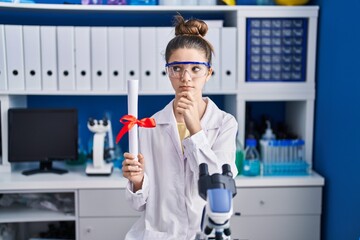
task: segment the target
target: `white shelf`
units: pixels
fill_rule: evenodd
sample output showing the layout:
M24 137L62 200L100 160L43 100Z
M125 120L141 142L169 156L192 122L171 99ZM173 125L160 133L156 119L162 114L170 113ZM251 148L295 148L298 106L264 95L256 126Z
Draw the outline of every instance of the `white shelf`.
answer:
M4 208L0 206L0 223L30 222L34 222L57 221L75 221L76 219L74 213L69 215L64 213L47 210L36 209L23 206L12 206Z
M64 167L70 171L68 173L61 175L50 173L45 173L28 176L21 174L21 172L4 173L0 175L0 191L15 191L15 192L32 190L58 190L81 189L98 189L125 188L127 183L127 179L125 179L119 169L114 170L111 176L87 176L84 167L74 168L70 166Z
M21 91L0 91L0 95L15 95L13 96L20 95L69 95L67 96L73 95L77 95L84 96L88 95L97 96L109 96L113 95L118 96L127 96L127 92L125 91L81 91L77 90L71 91L63 91L59 90L53 91L32 91L25 90ZM174 95L174 92L163 91L159 90L161 91L140 91L139 94L141 96L152 95L150 96L159 95ZM229 90L213 91L215 90L209 91L205 91L204 94L231 95L237 94L237 92L234 88L234 90Z
M252 187L299 187L308 186L306 187L313 186L323 186L325 182L324 178L315 172L313 172L309 175L305 176L260 176L254 177L238 176L235 178L236 186L239 187L245 187L243 188Z
M122 176L122 172L118 169L115 169L111 176L86 176L84 168L69 168L69 173L63 175L51 174L37 174L30 176L23 176L20 172L4 173L0 175L0 191L12 191L17 192L21 191L50 190L56 191L57 190L82 189L124 189L127 184L127 180ZM235 178L237 188L238 187L259 187L282 186L320 186L324 184L324 180L319 174L314 173L308 176L290 176L272 177L274 176L249 177L239 176Z
M302 82L267 82L246 82L244 83L239 83L238 88L239 97L243 99L250 100L260 100L258 101L267 100L315 100L315 88L314 84Z
M245 12L254 10L257 12L262 11L269 16L274 16L271 13L273 9L284 11L284 13L295 14L300 11L301 12L305 11L310 16L315 16L319 7L317 6L296 6L298 7L290 6L245 6L247 5L229 6L218 5L214 6L207 6L203 5L199 6L177 6L155 5L151 6L139 5L91 5L69 4L37 4L15 3L8 3L0 2L0 8L5 8L35 10L56 10L95 11L123 11L130 12L132 11L138 13L142 11L151 12L176 11L193 11L216 12L226 12L231 11L244 10L244 14L248 14ZM309 13L309 9L314 10ZM298 13L302 16L303 13Z
M292 82L288 83L284 82L247 82L243 83L238 83L237 89L229 90L205 90L204 94L211 94L230 95L239 94L239 96L243 98L264 100L268 99L281 100L300 100L315 99L315 88L314 84L302 82ZM4 91L0 91L0 95L95 95L93 96L109 95L126 96L127 94L126 90L120 91L113 91L109 90L101 91L96 90L86 91L75 90L71 91L53 90L55 91L34 91L28 90L14 91L8 90ZM140 91L138 95L173 95L174 91L165 91L158 90L154 91Z

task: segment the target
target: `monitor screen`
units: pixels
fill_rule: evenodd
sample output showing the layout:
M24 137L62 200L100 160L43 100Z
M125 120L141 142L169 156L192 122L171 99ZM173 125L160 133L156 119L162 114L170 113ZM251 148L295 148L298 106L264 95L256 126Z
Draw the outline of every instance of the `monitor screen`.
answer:
M35 161L40 162L40 169L35 169L34 172L26 172L29 174L41 172L49 172L64 173L64 171L58 171L59 169L52 168L52 161L77 159L78 145L78 118L76 109L36 109L14 108L8 110L9 142L9 162L26 162Z

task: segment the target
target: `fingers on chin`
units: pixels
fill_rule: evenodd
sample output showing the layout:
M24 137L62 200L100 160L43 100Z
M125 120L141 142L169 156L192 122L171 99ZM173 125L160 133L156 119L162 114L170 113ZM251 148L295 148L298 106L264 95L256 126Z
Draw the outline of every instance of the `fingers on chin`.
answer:
M131 177L138 176L142 174L141 172L131 172L129 173Z
M123 174L124 177L128 179L132 177L137 176L141 174L140 172L127 172Z

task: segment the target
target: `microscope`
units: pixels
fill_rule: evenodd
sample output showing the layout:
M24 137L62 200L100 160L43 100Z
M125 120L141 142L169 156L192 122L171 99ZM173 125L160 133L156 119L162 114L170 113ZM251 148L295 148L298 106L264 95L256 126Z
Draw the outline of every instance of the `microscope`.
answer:
M201 230L203 232L196 234L196 240L207 240L211 239L220 240L224 240L223 235L225 235L226 239L230 239L231 232L230 229L230 221L233 211L233 203L232 198L237 194L235 182L229 163L222 166L222 174L217 173L209 175L207 163L202 163L199 167L199 172L198 189L200 197L207 201L202 215ZM214 231L215 237L208 237Z
M107 134L111 129L110 121L105 118L101 120L98 120L90 118L87 124L89 130L94 133L93 142L93 151L92 155L93 159L93 163L87 165L86 170L86 175L111 175L113 168L113 163L109 163L105 162L104 155L104 148L105 138Z

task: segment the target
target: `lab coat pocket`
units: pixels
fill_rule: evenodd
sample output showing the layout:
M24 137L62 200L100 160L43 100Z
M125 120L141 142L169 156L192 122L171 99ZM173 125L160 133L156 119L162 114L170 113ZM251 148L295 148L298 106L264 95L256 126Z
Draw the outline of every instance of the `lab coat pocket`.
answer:
M150 230L145 229L144 235L144 239L149 240L167 240L169 239L167 234L166 232L162 232Z

